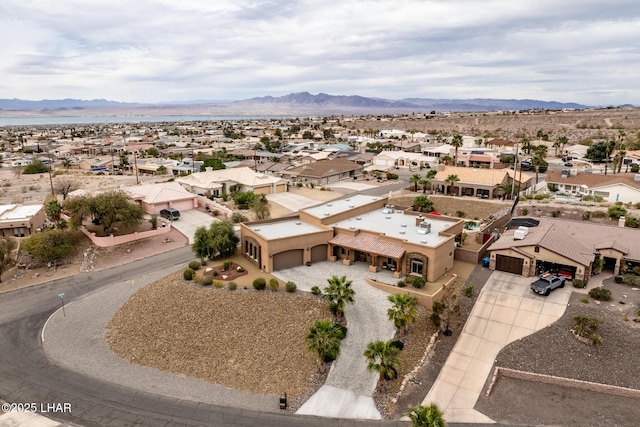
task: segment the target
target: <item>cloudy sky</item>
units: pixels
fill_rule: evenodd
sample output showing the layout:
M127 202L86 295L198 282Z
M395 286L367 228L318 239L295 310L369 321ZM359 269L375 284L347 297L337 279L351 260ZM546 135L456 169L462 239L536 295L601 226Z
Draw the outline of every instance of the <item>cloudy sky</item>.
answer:
M0 98L43 99L81 98L139 102L246 99L257 96L280 96L299 91L396 99L409 97L436 98L524 98L601 105L629 103L640 105L640 1L632 0L226 0L0 0Z

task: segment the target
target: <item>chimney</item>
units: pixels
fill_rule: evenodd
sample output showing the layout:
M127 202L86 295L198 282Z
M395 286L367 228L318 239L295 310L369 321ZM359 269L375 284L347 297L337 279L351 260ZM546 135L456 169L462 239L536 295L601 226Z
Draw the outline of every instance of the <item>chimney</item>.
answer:
M416 217L415 224L416 226L420 226L419 225L424 219L423 215L421 214L420 214Z
M625 227L625 216L621 216L618 221L618 226L621 227Z

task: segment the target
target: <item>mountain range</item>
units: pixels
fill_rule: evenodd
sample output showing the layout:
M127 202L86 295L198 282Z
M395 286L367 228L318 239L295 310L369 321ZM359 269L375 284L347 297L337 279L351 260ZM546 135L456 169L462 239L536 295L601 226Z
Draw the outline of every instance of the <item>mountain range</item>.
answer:
M305 92L300 92L278 97L266 96L237 101L188 101L159 103L155 104L118 102L102 99L85 100L73 99L31 101L18 99L0 99L0 116L18 117L22 115L31 116L91 116L107 114L166 115L254 116L276 116L327 115L338 114L353 115L376 114L395 114L415 112L458 112L544 109L548 110L589 108L589 106L576 103L567 103L526 99L449 99L407 98L395 100L358 96L330 95L322 93L315 95Z

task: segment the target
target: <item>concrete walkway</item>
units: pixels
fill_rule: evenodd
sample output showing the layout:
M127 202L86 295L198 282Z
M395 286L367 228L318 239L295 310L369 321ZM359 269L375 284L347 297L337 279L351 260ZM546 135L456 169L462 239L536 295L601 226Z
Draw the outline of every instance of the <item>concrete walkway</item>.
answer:
M339 262L321 262L308 267L302 266L278 271L273 274L285 281L294 281L299 289L308 291L315 285L322 289L328 285L327 280L334 275L346 277L353 282L352 287L355 291L355 304L346 306L345 315L347 320L348 334L341 346L341 354L333 363L325 384L296 413L329 417L369 419L380 419L381 415L376 408L372 397L378 380L378 375L367 370L367 363L363 354L368 343L378 340L389 340L395 336L395 328L392 322L388 320L387 311L390 306L386 293L367 284L365 278L368 273L368 264L358 263L348 267Z
M571 285L555 290L547 297L539 296L530 290L529 285L536 278L527 278L496 271L491 276L483 288L459 338L434 384L422 404L436 403L444 412L444 417L448 422L461 423L495 423L491 419L474 409L477 400L492 370L495 359L499 351L509 343L531 334L555 322L564 314L572 289Z

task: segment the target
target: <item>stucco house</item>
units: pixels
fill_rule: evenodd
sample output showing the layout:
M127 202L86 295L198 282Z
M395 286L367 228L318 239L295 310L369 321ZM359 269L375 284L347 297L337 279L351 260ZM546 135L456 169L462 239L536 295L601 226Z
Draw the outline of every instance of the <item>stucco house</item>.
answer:
M281 172L282 177L290 179L293 182L312 183L316 185L323 185L360 175L362 172L362 165L347 159L337 158L338 159L322 160L296 167L290 168Z
M169 208L173 208L182 211L194 209L198 207L198 196L186 190L178 182L165 182L167 183L147 184L143 184L131 186L124 186L120 188L130 195L131 199L141 204L144 211L150 214L159 214L162 209Z
M467 196L492 199L506 196L505 184L513 184L515 175L515 186L523 191L531 186L532 176L523 172L516 172L510 169L493 169L460 167L440 165L436 174L432 181L432 186L442 193L451 194L458 196ZM453 175L457 176L458 180L452 184L447 181L448 177Z
M45 218L44 205L40 204L30 205L8 204L10 205L0 205L0 232L2 236L25 237L33 234L45 224Z
M418 170L425 168L437 167L438 159L436 156L430 156L417 152L393 151L383 151L374 157L371 165L375 168L385 170L393 167L406 168Z
M258 173L247 167L239 167L235 168L218 170L208 170L204 172L198 172L182 177L176 179L175 181L194 194L201 194L207 196L218 196L231 193L232 186L239 191L250 191L261 194L270 194L283 192L287 191L287 185L286 180L275 176Z
M241 252L252 263L267 272L323 261L341 262L346 265L365 262L373 272L383 269L393 271L395 277L410 275L422 276L428 281L435 281L453 266L456 236L462 233L463 223L462 219L402 211L388 205L386 198L361 195L357 195L300 210L298 216L278 219L252 222L241 224Z
M558 192L575 196L583 196L588 195L597 196L601 196L605 201L613 203L620 201L626 203L635 203L640 202L640 175L634 174L608 174L610 175L580 173L573 175L564 175L560 172L556 171L548 171L546 179L547 184L557 187Z
M612 226L589 222L545 217L538 219L539 223L536 227L526 227L519 232L517 228L505 231L500 238L489 247L491 269L527 276L534 276L543 271L555 271L566 277L588 281L597 258L604 259L604 268L609 270L614 274L620 274L622 270L640 265L640 230L621 226Z

